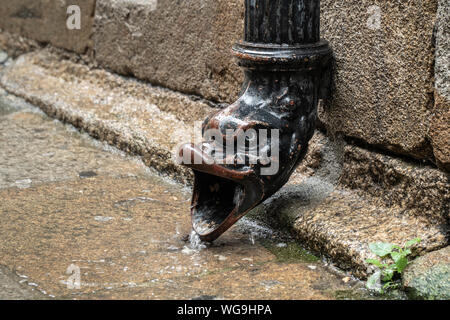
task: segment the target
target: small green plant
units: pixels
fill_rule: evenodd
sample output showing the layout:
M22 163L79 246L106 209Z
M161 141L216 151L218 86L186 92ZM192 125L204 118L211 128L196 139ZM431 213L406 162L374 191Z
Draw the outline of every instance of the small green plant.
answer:
M371 243L369 247L371 251L383 260L383 262L377 259L369 259L365 261L375 266L380 270L378 270L368 278L366 285L368 289L383 293L387 290L399 287L399 282L394 282L393 280L396 275L401 275L409 262L408 257L411 253L411 247L421 242L420 237L407 242L403 247L394 244L381 242ZM387 258L391 259L394 263L385 263Z

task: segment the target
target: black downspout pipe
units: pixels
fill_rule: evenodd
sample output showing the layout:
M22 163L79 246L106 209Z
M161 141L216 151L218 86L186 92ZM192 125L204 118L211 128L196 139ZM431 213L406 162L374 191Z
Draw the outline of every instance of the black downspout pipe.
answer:
M183 164L193 169L195 177L191 216L194 229L203 241L213 241L251 210L279 190L288 180L307 152L308 144L315 130L318 100L329 96L332 53L327 41L320 40L320 0L245 0L245 21L244 40L237 43L233 48L238 64L244 70L245 78L239 99L228 107L209 116L203 124L203 142L201 146L185 145L180 152Z

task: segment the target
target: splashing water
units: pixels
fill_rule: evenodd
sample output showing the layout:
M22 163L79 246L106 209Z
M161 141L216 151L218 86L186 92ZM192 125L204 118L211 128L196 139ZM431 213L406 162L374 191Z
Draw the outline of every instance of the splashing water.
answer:
M192 254L197 253L202 250L206 248L206 246L201 240L199 235L193 230L192 231L189 236L189 244L185 246L184 247L182 251L183 253L188 254Z
M249 238L250 241L252 245L255 245L255 233L253 232L251 232Z
M189 240L191 249L199 251L206 248L206 246L202 241L200 238L200 237L193 229L189 237Z

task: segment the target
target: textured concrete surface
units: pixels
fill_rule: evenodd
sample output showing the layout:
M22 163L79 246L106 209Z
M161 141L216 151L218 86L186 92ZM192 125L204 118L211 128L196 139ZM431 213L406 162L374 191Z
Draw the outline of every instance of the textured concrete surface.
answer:
M0 299L204 299L333 299L345 294L360 298L373 298L362 289L362 284L339 271L332 269L297 245L281 239L271 230L249 221L241 223L212 245L196 246L185 239L190 232L190 191L153 173L137 159L110 148L56 121L51 120L37 110L0 91L3 102L0 106L0 148L6 152L0 154L0 197L2 201L0 205Z
M89 48L94 47L91 39L93 28L93 19L95 8L95 0L61 0L57 1L49 0L15 0L13 1L3 1L0 7L0 28L10 32L16 33L34 40L45 43L51 43L52 45L74 51L80 53L84 53ZM75 5L79 6L81 15L81 28L70 30L67 26L67 20L69 16L66 9L71 5Z
M450 199L450 182L448 174L436 168L419 163L409 161L366 149L350 144L344 140L337 138L333 140L317 130L310 143L310 147L306 157L291 180L292 184L301 184L309 177L318 178L323 181L343 189L348 189L364 197L377 198L382 206L388 208L393 207L398 213L418 217L422 224L439 226L444 234L450 235L450 213L449 209Z
M443 0L439 0L438 14L436 28L436 51L435 74L435 112L433 118L430 136L431 135L434 152L438 166L450 172L450 81L450 2Z
M99 175L115 172L115 177L127 176L134 171L126 172L134 167L131 162L121 162L116 159L112 159L109 153L105 152L101 153L95 149L87 147L93 143L86 137L75 139L67 139L79 135L76 129L72 127L61 128L55 127L54 120L44 116L43 112L39 108L30 109L30 106L21 100L10 95L1 94L0 99L0 112L2 125L0 129L0 143L9 147L3 148L0 157L0 188L15 188L24 189L46 182L53 182L77 179L92 172ZM14 112L19 108L28 112ZM13 104L14 109L7 108Z
M353 269L358 276L363 277L372 271L364 262L366 258L375 258L367 247L371 242L384 241L400 244L417 237L425 240L414 254L419 254L438 249L448 244L449 229L449 185L448 176L437 169L412 163L347 144L343 139L332 140L321 133L317 131L311 142L308 154L296 173L292 176L287 186L250 215L254 218L263 221L293 234L315 251L324 253L343 268Z
M403 279L403 285L409 294L413 299L442 300L450 300L450 246L445 248L428 254L419 258L411 263L404 272Z
M433 146L442 149L444 140L436 136L430 136L434 106L433 97L434 57L433 30L436 19L437 1L373 1L365 0L339 1L323 0L322 5L322 36L330 41L336 56L336 88L333 101L319 115L330 130L361 139L380 147L421 159L434 160ZM220 102L232 102L239 93L242 75L231 58L230 49L233 43L242 37L243 7L241 0L223 1L159 1L156 11L151 5L143 5L141 1L99 0L96 13L94 33L97 59L101 65L123 74L130 75L183 92L192 93ZM377 25L377 12L381 21Z
M401 243L416 237L423 238L421 251L439 249L447 244L446 234L449 230L443 219L443 214L448 198L448 182L443 174L436 169L420 168L389 157L346 147L345 142L331 141L318 133L312 143L312 147L305 162L288 186L256 213L272 225L290 229L310 247L327 255L345 268L356 270L359 276L365 276L367 266L363 260L369 256L368 243L380 240ZM181 169L173 162L171 150L191 133L194 120L205 117L203 113L190 113L191 108L181 108L184 104L198 107L199 102L194 102L184 95L173 95L174 100L179 106L169 110L165 99L167 91L124 79L99 70L92 71L87 67L60 60L55 56L42 51L24 56L3 70L0 82L7 90L37 104L48 114L70 123L96 137L127 152L141 155L145 163L169 174L179 181L190 182L190 171ZM371 180L373 170L380 178L393 176L398 178L397 184L388 179L391 197L378 194L384 180L378 181L377 175ZM344 172L349 180L354 175L370 176L355 179L354 183L339 183ZM343 187L349 187L367 191L359 194ZM204 105L204 113L209 112L210 108ZM372 199L371 195L382 197Z
M435 95L435 109L433 119L433 123L430 132L432 139L434 153L438 167L450 173L450 102L450 96L446 97L441 95L437 89Z

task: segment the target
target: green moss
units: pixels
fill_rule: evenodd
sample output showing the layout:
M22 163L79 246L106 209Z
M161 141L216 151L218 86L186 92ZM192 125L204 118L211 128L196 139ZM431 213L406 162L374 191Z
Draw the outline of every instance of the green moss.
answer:
M421 273L416 274L409 283L406 289L409 297L412 299L439 300L450 300L450 265L439 265L428 269Z
M334 298L337 300L406 300L407 298L406 294L399 290L392 290L387 293L383 294L379 294L370 292L364 289L350 289L348 290L340 290L334 291Z
M367 293L355 291L356 290L338 290L334 292L334 298L337 300L370 300L372 299Z
M287 246L283 247L278 247L276 243L271 242L267 242L263 244L270 252L276 256L278 262L284 263L307 262L318 262L319 258L308 252L296 243L292 242L287 244Z

